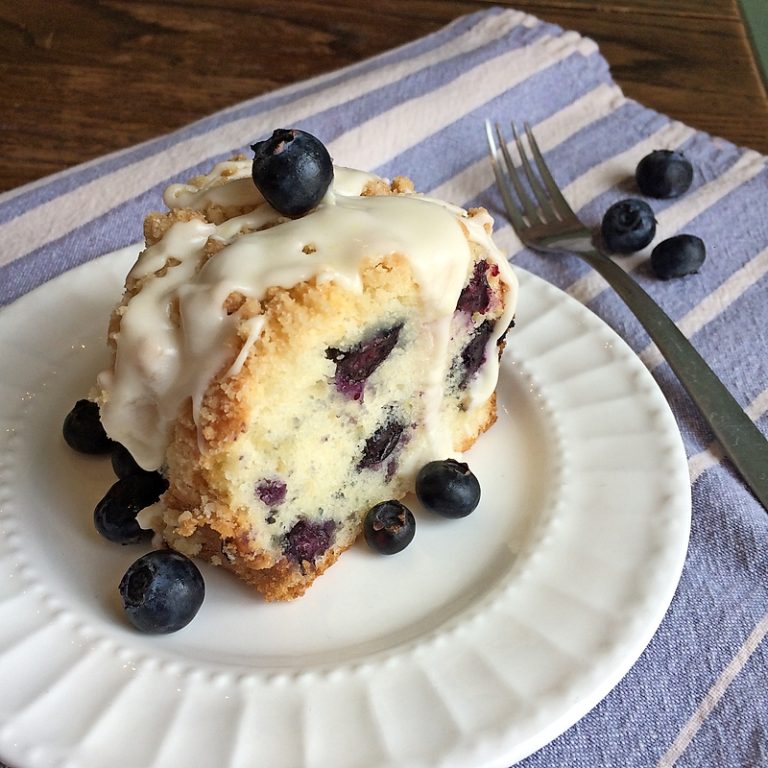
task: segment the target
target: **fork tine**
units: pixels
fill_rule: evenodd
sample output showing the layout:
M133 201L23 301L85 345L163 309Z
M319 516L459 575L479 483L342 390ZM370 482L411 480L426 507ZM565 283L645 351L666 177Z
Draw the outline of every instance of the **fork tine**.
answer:
M533 225L542 223L535 205L521 183L519 174L510 153L505 139L498 122L495 127L499 143L505 163L506 176L512 184L525 212L525 216L528 218L529 222Z
M557 215L553 209L546 190L542 185L532 168L528 158L528 152L521 137L518 132L516 123L512 122L512 130L521 160L521 164L532 190L543 213L545 220L557 219Z
M530 123L525 122L524 125L527 138L539 172L543 180L551 199L556 205L557 215L562 219L576 219L575 213L563 195L547 166L533 133Z
M516 231L520 231L524 229L526 225L523 219L522 213L510 194L507 178L501 167L501 163L498 153L498 147L494 138L490 121L485 121L487 140L491 155L491 161L498 188L501 194L504 205L508 216ZM496 127L498 133L498 125Z

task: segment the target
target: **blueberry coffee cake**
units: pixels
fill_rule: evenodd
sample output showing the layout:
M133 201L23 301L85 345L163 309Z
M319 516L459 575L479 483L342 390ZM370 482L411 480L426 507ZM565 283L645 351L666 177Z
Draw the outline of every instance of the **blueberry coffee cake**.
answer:
M139 513L139 522L174 550L230 569L272 601L300 596L361 534L364 515L373 505L411 493L419 470L428 462L465 451L495 420L495 392L501 351L515 309L517 282L506 260L491 239L492 220L484 209L466 210L416 193L408 178L385 179L332 164L325 147L310 134L284 129L254 146L255 158L238 157L218 164L207 174L169 187L163 197L168 210L148 215L145 222L146 246L126 278L124 295L108 328L113 363L98 378L98 401L107 435L124 446L143 469L160 471L169 485L158 501Z

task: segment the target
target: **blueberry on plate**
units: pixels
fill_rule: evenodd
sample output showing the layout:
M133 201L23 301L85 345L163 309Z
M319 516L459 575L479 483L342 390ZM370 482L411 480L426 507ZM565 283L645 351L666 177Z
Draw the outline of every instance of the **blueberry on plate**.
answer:
M459 462L453 459L431 461L419 471L416 480L416 494L424 506L434 512L448 518L460 518L469 515L478 505L481 493L479 482L466 463Z
M63 425L63 435L65 440L70 447L79 452L89 454L103 454L111 451L115 443L108 437L100 420L99 407L95 402L85 399L77 400L75 405L65 418Z
M706 257L705 245L701 239L693 235L681 234L662 241L653 250L651 256L651 266L654 273L660 278L665 280L698 272Z
M138 512L156 501L168 486L166 480L157 473L142 473L123 478L114 483L94 509L94 523L98 532L110 541L122 544L136 543L151 538L152 531L141 528L136 519Z
M602 220L601 231L604 243L608 251L613 253L626 254L638 251L646 246L652 241L656 231L656 221L652 210L648 204L638 199L626 199L617 202L608 208Z
M132 455L124 445L114 442L111 454L111 462L114 473L119 478L124 478L133 475L147 472L135 460Z
M388 555L395 554L403 550L414 539L416 524L414 516L410 509L397 500L389 500L377 504L368 511L364 520L363 532L368 545L377 552Z
M188 558L172 550L157 550L142 556L129 567L119 585L119 591L127 617L136 628L145 633L162 634L174 632L186 626L197 614L204 600L205 588L203 577L196 565Z
M268 203L279 213L292 218L300 217L318 205L333 180L333 165L329 153L321 141L309 133L296 129L277 129L270 138L253 144L251 148L254 152L252 171L253 181Z
M679 151L665 150L654 150L640 161L636 169L635 175L638 186L643 194L656 198L672 198L680 196L690 188L693 178L693 167L689 160Z

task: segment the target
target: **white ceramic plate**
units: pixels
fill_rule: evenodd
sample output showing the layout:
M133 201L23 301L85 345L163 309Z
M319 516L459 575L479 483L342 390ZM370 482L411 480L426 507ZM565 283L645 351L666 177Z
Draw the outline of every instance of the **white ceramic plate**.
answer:
M130 248L80 267L41 287L0 314L0 756L16 768L211 768L505 768L556 737L597 703L621 679L649 641L668 607L681 572L691 519L686 457L672 415L648 371L612 331L574 300L520 269L521 294L516 327L510 335L499 387L500 420L467 456L483 487L481 507L463 521L436 519L417 509L417 538L397 557L378 557L360 544L348 552L300 601L266 605L228 574L204 566L208 597L194 622L173 636L149 637L134 632L122 618L115 588L126 568L143 550L102 541L92 527L92 508L113 481L108 460L75 455L62 441L61 422L75 400L85 395L107 356L103 341L108 315L136 249Z

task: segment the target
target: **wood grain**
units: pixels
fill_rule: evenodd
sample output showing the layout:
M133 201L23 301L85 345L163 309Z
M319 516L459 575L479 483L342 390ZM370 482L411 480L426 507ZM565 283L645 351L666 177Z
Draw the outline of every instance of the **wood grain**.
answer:
M457 16L500 4L510 5L594 38L611 65L614 77L628 96L696 127L768 153L768 104L735 0L651 0L590 2L577 0L494 3L477 0L380 0L373 4L350 0L100 0L27 0L23 4L0 0L0 74L4 97L0 129L0 190L9 189L78 163L165 133L244 99L347 65L435 31Z

